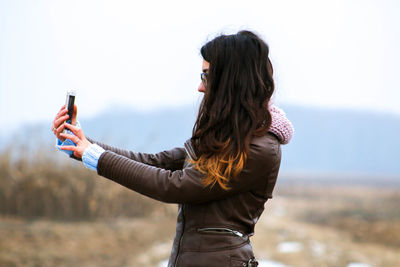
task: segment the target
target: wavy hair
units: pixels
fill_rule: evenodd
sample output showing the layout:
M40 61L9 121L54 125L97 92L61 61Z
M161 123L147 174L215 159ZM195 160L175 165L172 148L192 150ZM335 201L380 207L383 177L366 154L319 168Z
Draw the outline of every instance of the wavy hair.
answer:
M236 34L230 35L221 35L206 43L201 49L201 54L204 60L210 63L205 94L201 103L195 125L194 124L191 140L198 159L192 161L196 169L206 175L203 182L206 186L213 186L218 183L221 188L229 191L229 182L239 174L245 166L249 151L250 143L253 136L260 136L267 133L271 123L271 115L268 109L269 101L274 91L274 82L272 76L273 71L269 56L269 47L262 39L252 32L248 31L241 31Z

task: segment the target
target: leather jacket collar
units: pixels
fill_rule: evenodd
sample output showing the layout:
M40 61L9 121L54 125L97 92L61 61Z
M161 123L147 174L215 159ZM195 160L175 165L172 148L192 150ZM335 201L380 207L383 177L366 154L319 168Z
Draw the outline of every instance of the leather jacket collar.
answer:
M193 148L192 144L192 140L190 139L189 139L184 143L184 147L186 152L188 156L191 160L197 160L198 158Z

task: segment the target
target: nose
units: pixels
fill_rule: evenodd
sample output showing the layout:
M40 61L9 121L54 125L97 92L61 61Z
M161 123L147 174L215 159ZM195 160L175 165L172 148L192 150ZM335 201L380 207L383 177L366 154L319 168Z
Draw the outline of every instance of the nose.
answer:
M198 90L200 92L205 93L206 89L202 81L199 85Z

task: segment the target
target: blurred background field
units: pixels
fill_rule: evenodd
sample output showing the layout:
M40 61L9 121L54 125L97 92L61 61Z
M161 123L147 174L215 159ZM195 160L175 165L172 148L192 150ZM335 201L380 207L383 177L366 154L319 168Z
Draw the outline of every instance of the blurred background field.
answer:
M0 157L0 266L159 266L169 255L175 228L177 206L163 204L141 196L83 168L80 162L55 160L48 155L39 155L29 160L23 157L13 160L11 151L4 151ZM400 266L400 252L400 190L394 178L392 185L387 178L372 184L361 179L339 179L323 177L298 176L282 175L279 179L273 199L266 203L266 209L256 227L256 234L252 239L256 257L268 266L351 266L358 262L362 266Z
M260 262L260 267L308 266L351 267L400 267L400 164L400 139L396 137L400 129L400 117L391 114L346 110L336 110L286 105L282 107L295 126L295 135L290 144L282 147L282 161L280 173L273 199L267 202L266 209L256 226L256 233L252 240L255 253ZM160 203L132 192L86 169L81 162L70 159L63 153L54 148L54 138L47 123L24 125L0 140L0 266L144 266L165 267L174 236L177 206ZM152 153L182 145L191 132L195 111L194 106L148 112L138 112L125 108L110 109L92 118L78 117L83 129L88 136L108 144L136 151Z
M260 262L260 267L308 266L351 267L400 267L400 164L400 141L397 137L400 127L400 118L394 115L346 110L333 110L294 106L282 106L295 126L295 136L289 145L282 147L282 160L281 169L273 199L267 202L266 209L256 226L255 235L252 239L255 253ZM0 266L144 266L165 267L174 235L177 209L176 205L163 204L142 196L108 180L85 168L81 162L70 159L63 153L54 148L54 138L46 122L21 126L15 132L0 140ZM190 134L195 112L192 106L144 113L122 108L111 109L93 118L79 118L85 133L92 138L120 147L143 152L155 152L181 145ZM370 127L379 124L385 131L378 127Z

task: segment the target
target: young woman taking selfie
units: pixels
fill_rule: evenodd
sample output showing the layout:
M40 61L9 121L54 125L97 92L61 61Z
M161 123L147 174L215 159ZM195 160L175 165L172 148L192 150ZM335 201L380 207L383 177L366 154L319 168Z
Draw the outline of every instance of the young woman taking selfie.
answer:
M63 123L69 118L66 107L62 107L53 122L53 131L58 139L59 149L71 152L71 157L82 160L85 166L96 171L101 175L139 193L163 202L179 204L176 232L168 267L208 266L258 266L249 239L254 233L254 227L264 209L265 202L271 197L277 179L281 158L280 144L289 143L293 133L292 125L281 110L271 104L270 99L274 92L273 70L269 57L269 49L266 43L255 34L249 31L241 31L236 34L219 36L205 44L201 49L203 60L200 86L198 90L204 94L193 129L192 136L182 147L154 154L132 152L112 147L85 137L82 129L76 126L76 105L71 124ZM63 129L68 129L70 133L63 133Z

